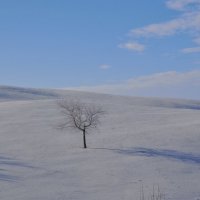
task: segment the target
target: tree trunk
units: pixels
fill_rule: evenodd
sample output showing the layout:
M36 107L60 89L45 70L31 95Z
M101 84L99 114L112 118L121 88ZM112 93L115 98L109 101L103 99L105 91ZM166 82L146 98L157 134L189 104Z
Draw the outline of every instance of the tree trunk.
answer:
M86 134L85 136L86 132L84 128L83 133L83 140L84 148L87 148L86 141Z

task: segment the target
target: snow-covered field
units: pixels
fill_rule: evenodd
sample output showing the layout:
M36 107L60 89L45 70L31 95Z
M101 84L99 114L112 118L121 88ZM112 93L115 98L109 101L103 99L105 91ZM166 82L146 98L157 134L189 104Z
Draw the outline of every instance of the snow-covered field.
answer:
M153 185L159 185L161 190L165 194L166 199L181 200L195 200L200 199L200 101L151 98L127 97L58 90L40 90L5 87L0 87L0 200L139 200L140 188L143 183L146 195L151 192ZM71 130L58 131L57 126L63 118L56 103L56 99L62 96L69 99L77 98L84 102L100 104L108 113L103 117L101 126L87 136L88 149L82 149L82 134Z

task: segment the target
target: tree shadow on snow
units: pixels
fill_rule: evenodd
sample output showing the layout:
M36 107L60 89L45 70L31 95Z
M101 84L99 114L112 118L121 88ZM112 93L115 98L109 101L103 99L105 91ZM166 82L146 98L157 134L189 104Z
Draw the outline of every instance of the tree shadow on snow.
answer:
M200 104L199 103L197 104L192 105L190 104L183 104L179 103L181 104L175 103L171 105L157 105L160 107L172 108L179 109L185 109L196 110L200 110Z
M14 182L18 181L20 179L16 176L15 176L7 174L0 173L0 181Z
M131 148L133 149L118 150L118 153L129 155L134 155L150 157L159 157L176 160L179 161L190 163L200 164L200 155L196 155L191 153L187 153L174 150L160 149L142 148Z
M96 149L109 150L122 154L132 156L137 156L154 157L158 157L163 158L170 159L183 162L194 164L200 164L200 155L195 154L191 153L187 153L174 150L161 149L143 148L138 147L136 148L121 149L103 148L94 148Z
M12 175L9 173L9 169L20 168L36 168L32 166L20 161L18 161L14 159L8 157L0 156L0 181L16 182L17 181L20 179L18 176Z

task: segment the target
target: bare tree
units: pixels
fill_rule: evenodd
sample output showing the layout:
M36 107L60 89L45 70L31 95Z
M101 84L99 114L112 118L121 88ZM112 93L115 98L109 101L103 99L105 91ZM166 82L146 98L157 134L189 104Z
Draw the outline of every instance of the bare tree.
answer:
M70 101L62 100L58 102L59 107L60 107L65 118L65 122L63 124L59 125L59 128L69 128L76 129L81 131L83 135L83 142L84 148L87 148L86 139L86 133L88 133L88 130L96 128L100 123L100 119L104 112L101 107L98 106L93 104L86 104L82 103L79 101Z

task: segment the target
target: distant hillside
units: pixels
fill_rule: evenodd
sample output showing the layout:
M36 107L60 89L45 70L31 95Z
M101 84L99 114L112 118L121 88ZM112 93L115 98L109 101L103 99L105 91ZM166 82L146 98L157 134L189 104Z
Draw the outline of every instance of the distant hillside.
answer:
M53 92L54 91L48 90L39 89L25 88L15 87L5 86L0 86L0 101L5 101L22 100L31 100L46 99L50 99L59 97Z
M138 97L122 96L118 96L106 94L93 93L68 90L54 89L44 89L26 88L6 86L0 86L0 101L15 101L26 100L46 100L63 98L76 99L92 102L98 102L100 98L101 99L103 98L105 102L109 103L107 104L112 104L113 99L116 103L121 104L122 101L127 104L131 105L146 106L163 107L172 108L187 109L191 109L200 110L200 101L195 100L175 99L166 98L148 97Z

